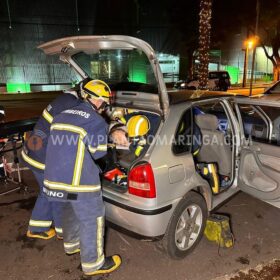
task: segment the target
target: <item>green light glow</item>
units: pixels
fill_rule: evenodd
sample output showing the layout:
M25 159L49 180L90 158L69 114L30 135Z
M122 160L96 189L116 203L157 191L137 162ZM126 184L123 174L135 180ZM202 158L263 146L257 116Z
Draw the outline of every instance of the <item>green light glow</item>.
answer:
M147 67L147 59L146 57L139 54L131 57L129 63L129 81L133 82L146 83L147 81L146 69Z
M226 66L226 67L225 71L226 69L229 73L231 80L231 84L235 84L238 83L239 71L240 70L236 67L232 66Z
M22 93L31 92L30 84L24 83L7 83L7 92L10 93Z

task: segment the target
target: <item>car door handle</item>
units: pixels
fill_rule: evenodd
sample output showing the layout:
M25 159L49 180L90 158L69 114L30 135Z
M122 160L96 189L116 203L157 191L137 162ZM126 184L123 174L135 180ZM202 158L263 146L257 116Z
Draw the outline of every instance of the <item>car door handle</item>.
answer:
M256 152L260 152L261 150L261 148L256 146L252 146L250 147L252 151Z
M253 151L251 152L260 152L261 150L262 149L253 145L251 146L247 146L242 149Z

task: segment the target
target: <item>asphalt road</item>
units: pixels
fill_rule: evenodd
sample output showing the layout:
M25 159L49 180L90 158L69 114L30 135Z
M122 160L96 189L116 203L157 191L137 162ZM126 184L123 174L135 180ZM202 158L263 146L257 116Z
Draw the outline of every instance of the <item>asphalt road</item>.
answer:
M273 260L280 258L280 210L257 200L241 192L217 211L221 213L225 213L231 217L232 228L235 239L235 246L230 249L223 249L203 238L194 252L185 259L178 261L171 260L160 250L159 242L146 242L138 240L111 229L106 230L106 254L110 255L116 253L122 255L123 263L120 269L108 277L113 280L142 280L146 279L161 280L179 279L184 280L207 280L218 278L219 280L228 279L239 280L244 279L279 280L280 272L280 263L276 263L273 267L265 266L265 275L270 275L270 279L262 275L259 271L254 279L242 274L235 276L226 276L244 269L253 268L260 264L266 264ZM60 280L74 280L83 279L79 266L79 254L69 257L64 254L62 241L54 239L48 241L27 239L25 236L31 211L36 197L37 186L32 176L28 171L25 176L25 180L29 186L29 193L15 193L0 197L0 221L1 225L0 234L0 279L27 280L41 280L45 279Z
M37 94L32 94L10 95L0 96L0 105L4 106L6 113L6 122L11 121L26 119L35 117L40 116L45 107L59 94L55 93L39 93Z

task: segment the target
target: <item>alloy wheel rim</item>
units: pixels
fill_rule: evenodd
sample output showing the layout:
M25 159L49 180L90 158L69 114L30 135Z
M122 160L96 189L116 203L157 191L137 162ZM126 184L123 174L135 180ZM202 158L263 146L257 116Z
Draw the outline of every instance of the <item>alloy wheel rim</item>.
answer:
M179 219L178 220L177 225L175 231L175 243L178 249L182 251L188 250L188 249L192 247L194 243L197 239L201 230L202 226L203 216L201 208L197 205L193 204L193 205L188 206L182 213Z

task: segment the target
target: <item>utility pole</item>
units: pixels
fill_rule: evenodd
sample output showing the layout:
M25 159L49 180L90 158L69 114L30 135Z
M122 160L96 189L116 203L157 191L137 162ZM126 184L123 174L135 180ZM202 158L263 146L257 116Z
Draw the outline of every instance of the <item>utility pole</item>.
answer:
M248 60L248 47L246 43L245 53L244 62L244 66L243 70L244 68L243 75L243 81L242 86L243 88L246 87L247 72Z
M250 83L250 87L249 96L252 96L252 87L254 75L255 61L256 54L256 50L258 43L258 29L259 23L260 5L260 0L257 0L256 7L256 18L255 35L256 43L255 43L253 51L252 63L251 78Z

